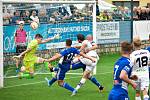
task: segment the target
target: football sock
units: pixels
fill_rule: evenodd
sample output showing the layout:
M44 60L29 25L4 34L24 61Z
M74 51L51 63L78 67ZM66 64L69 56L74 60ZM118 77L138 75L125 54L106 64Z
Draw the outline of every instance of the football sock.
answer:
M141 97L139 96L134 98L136 99L134 100L141 100Z
M85 84L86 80L87 79L83 78L79 81L81 82L77 85L75 89L77 90L81 88L81 86Z
M92 76L88 79L97 86L100 87L101 86L99 82L97 81L95 77Z
M149 96L148 95L144 95L143 98L143 100L149 100Z
M50 85L54 84L53 83L57 81L57 79L56 78L52 78L49 82Z
M66 83L64 83L62 87L63 87L68 90L72 92L75 90L75 89L68 84Z

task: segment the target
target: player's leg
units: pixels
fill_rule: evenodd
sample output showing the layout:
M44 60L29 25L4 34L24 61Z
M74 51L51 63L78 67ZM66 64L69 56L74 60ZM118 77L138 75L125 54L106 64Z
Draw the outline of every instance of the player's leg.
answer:
M138 77L138 80L135 81L137 85L136 90L135 100L141 100L140 89L141 91L141 79L142 78Z
M143 93L143 100L149 100L148 90L149 88L149 78L147 74L147 77L145 76L141 78L141 89Z
M60 68L58 68L58 70L56 72L55 76L52 76L54 77L50 80L48 80L47 76L45 79L47 82L48 86L50 86L56 82L58 77L59 77L60 72ZM49 68L51 69L54 68L50 65L52 64L49 64ZM55 71L50 71L53 72Z
M20 72L19 71L19 66L20 60L19 59L15 59L16 63L16 73ZM20 49L21 49L19 45L16 45L16 52L18 56L20 53Z
M47 82L48 86L51 86L53 84L58 80L56 79L58 78L54 77L50 80L46 77L45 79Z
M81 88L82 86L83 85L84 85L87 79L88 79L97 86L98 86L99 90L102 91L104 87L101 85L100 84L94 76L92 78L91 74L93 71L97 63L97 62L94 63L89 61L88 59L83 59L80 61L86 64L87 64L85 71L84 70L83 76L81 80L77 86L76 87L77 90ZM88 62L89 63L87 63L87 62ZM89 67L89 65L90 65L90 66Z
M65 75L67 71L66 69L61 69L61 67L57 75L58 83L58 85L72 92L72 95L75 95L77 91L71 86L67 83L65 82L64 81Z
M78 90L83 86L88 78L87 79L87 75L90 73L86 71L85 72L84 70L83 75L79 83L76 87L75 89Z
M86 67L86 68L84 72L83 73L82 79L81 79L79 83L76 87L76 90L80 89L82 85L84 85L86 81L88 78L87 76L91 73L89 72L91 71L87 70L88 66L92 66L92 62L93 63L91 60L84 58L80 58L81 63L87 66Z
M82 68L84 73L86 66L86 65L79 61L78 62L74 63L70 66L70 70L76 70Z
M94 76L90 75L89 74L88 79L98 87L100 92L101 92L104 88L100 83Z
M24 66L21 67L21 71L18 76L20 79L23 78L27 78L28 79L33 78L34 72L34 66L35 62L31 61L23 61L24 65ZM24 67L25 67L25 68L24 69ZM25 70L22 70L23 69Z

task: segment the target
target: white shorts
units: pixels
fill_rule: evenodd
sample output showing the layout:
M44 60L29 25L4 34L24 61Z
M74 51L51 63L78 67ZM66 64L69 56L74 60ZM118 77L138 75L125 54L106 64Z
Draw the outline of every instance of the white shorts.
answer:
M136 81L140 82L140 90L142 90L142 91L146 89L148 93L149 83L149 76L145 75L139 75L138 78L138 80Z
M85 63L86 67L85 71L91 71L92 72L96 66L97 64L97 60L96 62L92 62L92 61L86 58L80 58L80 60L84 65ZM95 59L96 59L96 58L95 57Z

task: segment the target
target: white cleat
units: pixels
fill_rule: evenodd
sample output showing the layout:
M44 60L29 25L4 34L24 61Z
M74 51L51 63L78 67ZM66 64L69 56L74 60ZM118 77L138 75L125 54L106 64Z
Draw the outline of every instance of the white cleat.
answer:
M72 96L76 95L77 91L76 89L72 92L71 96Z

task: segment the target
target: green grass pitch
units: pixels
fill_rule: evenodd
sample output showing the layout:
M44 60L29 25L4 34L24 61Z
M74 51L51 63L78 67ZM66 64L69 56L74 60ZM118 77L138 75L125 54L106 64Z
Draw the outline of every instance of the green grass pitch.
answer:
M48 77L51 78L51 76L49 75L36 75L34 79L16 79L18 78L5 79L4 83L5 85L5 87L1 89L0 90L0 100L107 100L110 89L111 91L113 80L113 75L112 77L113 71L113 66L115 62L120 56L119 54L111 54L107 55L102 55L100 56L100 60L97 66L97 72L96 76L95 76L100 83L105 87L104 91L101 93L99 92L97 87L89 81L87 81L85 85L79 90L76 96L71 97L71 92L66 90L65 89L58 86L56 82L52 87L48 87L46 81L45 83L44 77ZM76 87L81 78L81 75L67 75L65 81L71 85L71 86ZM134 97L135 93L132 88L131 85L129 88L129 92L130 100L134 100Z

